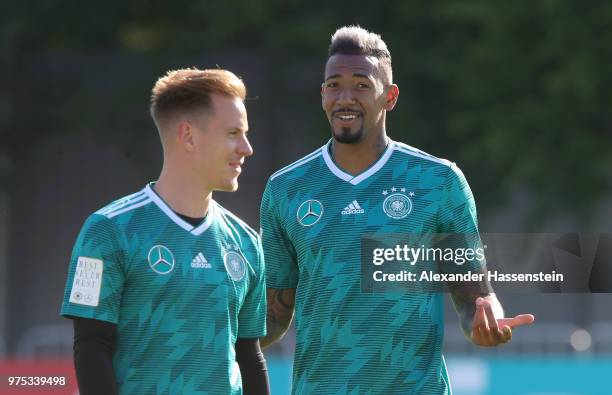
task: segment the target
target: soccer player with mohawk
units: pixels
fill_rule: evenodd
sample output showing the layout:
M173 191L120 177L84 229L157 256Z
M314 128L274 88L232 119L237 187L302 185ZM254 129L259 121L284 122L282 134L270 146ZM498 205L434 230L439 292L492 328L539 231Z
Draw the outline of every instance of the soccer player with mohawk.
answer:
M478 233L474 199L465 178L456 165L389 138L386 129L386 114L396 106L399 90L392 77L391 55L380 36L355 26L339 28L331 39L322 88L322 105L331 126L332 137L325 146L271 175L263 196L261 210L262 240L267 263L268 335L261 341L264 347L279 339L287 329L295 312L297 336L293 370L292 394L419 394L449 394L450 386L442 352L444 316L443 295L438 293L366 293L361 290L360 239L364 234L453 233ZM449 286L464 332L475 345L493 346L511 341L512 328L533 322L532 314L505 318L502 307L489 287L453 287Z

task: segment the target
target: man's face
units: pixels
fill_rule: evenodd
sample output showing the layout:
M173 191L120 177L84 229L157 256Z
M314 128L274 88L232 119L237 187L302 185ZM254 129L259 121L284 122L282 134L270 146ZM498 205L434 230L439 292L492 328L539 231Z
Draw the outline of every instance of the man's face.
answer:
M389 89L385 81L382 69L379 64L379 60L373 57L360 55L343 55L337 54L328 59L325 70L325 80L322 86L322 105L330 123L334 139L339 142L348 144L360 142L372 129L380 128L382 130L385 110L390 110L393 106L389 108L387 93Z
M242 171L241 167L246 157L253 155L253 150L247 138L248 125L246 109L243 102L239 98L213 94L212 99L213 113L204 117L204 121L197 126L194 125L193 138L194 172L199 174L204 182L211 190L226 191L232 192L238 189L238 177Z

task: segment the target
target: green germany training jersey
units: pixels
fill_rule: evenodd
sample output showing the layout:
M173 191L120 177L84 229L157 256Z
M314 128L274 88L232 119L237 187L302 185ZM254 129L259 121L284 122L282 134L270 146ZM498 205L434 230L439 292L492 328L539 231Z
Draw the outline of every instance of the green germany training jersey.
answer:
M263 197L261 211L262 237L267 266L267 283L270 288L296 288L295 322L297 334L292 386L294 394L446 394L451 392L442 352L444 317L443 295L438 293L362 293L360 286L360 237L365 234L408 233L477 233L477 222L473 196L463 175L453 163L439 159L402 143L390 141L386 150L372 166L357 176L347 174L335 164L329 153L329 143L311 154L273 174L269 180Z
M117 324L118 342L113 363L120 394L241 394L241 375L235 357L234 345L237 338L258 338L265 334L265 288L264 265L260 237L243 222L212 200L206 217L200 225L194 227L178 217L148 185L142 191L116 201L92 214L83 225L72 254L61 314L101 320Z

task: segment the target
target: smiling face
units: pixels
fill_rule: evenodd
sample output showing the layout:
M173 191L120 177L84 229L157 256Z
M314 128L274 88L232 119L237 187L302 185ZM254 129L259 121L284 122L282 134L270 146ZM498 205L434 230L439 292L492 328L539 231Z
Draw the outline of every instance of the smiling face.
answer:
M386 78L377 58L370 56L337 54L330 57L327 62L325 72L325 81L322 86L322 105L330 123L334 139L338 142L348 144L357 143L370 136L374 138L384 132L385 118L386 111L392 110L396 102L398 93L397 86L385 82Z
M238 177L242 170L241 166L244 162L245 158L253 154L253 150L247 138L248 124L246 110L243 101L239 98L216 94L212 94L212 114L205 116L205 120L198 125L194 125L193 136L192 167L194 171L207 185L210 190L225 191L231 192L238 189Z

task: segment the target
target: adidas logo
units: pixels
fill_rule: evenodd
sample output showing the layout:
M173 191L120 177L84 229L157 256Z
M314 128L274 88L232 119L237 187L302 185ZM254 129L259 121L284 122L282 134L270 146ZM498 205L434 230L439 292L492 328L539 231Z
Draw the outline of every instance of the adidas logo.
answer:
M211 264L207 262L207 261L202 252L199 252L193 259L191 263L191 267L194 268L204 268L208 269L211 268Z
M355 200L352 202L346 207L342 210L341 214L344 215L362 214L366 211L360 207L359 203Z

